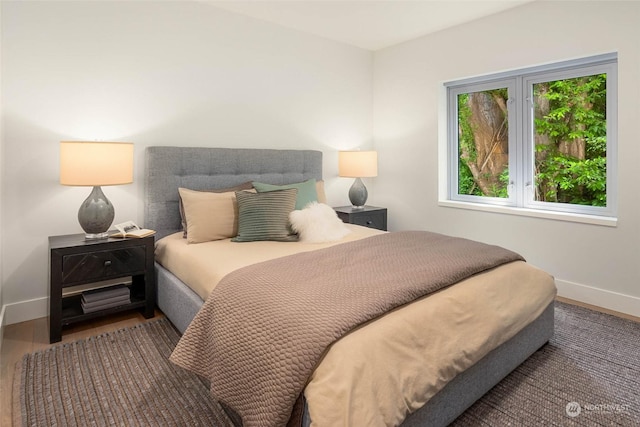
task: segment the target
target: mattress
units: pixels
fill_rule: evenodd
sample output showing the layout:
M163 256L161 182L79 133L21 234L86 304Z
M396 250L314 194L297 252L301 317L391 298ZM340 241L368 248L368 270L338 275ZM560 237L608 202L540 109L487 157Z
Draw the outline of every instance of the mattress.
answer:
M477 275L392 312L357 329L332 345L310 379L304 392L313 425L397 425L408 415L420 407L459 373L470 367L493 349L506 341L539 316L556 295L552 276L523 262L514 262ZM156 256L158 261L205 299L221 278L237 268L302 251L310 251L327 245L274 242L234 243L225 240L189 246L178 232L157 242ZM351 224L352 232L346 239L335 244L367 237L380 232Z

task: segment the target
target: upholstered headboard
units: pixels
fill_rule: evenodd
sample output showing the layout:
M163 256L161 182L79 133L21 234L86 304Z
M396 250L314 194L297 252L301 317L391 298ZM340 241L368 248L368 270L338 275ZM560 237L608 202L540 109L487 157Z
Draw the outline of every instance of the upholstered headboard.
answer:
M144 227L157 231L157 239L180 230L181 225L178 201L178 188L182 187L197 190L216 189L230 187L249 181L258 181L273 184L286 184L300 182L313 178L317 180L322 180L322 152L311 150L237 149L225 148L174 147L155 146L146 148L145 163Z

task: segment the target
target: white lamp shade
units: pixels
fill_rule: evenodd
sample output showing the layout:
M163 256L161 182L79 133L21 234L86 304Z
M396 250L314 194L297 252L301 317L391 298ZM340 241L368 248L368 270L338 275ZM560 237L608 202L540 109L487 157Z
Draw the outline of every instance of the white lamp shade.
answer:
M61 141L60 146L60 184L72 186L100 186L128 184L133 182L133 143L76 141Z
M339 176L344 177L362 178L363 177L373 177L377 176L377 151L340 151L338 167L339 171Z

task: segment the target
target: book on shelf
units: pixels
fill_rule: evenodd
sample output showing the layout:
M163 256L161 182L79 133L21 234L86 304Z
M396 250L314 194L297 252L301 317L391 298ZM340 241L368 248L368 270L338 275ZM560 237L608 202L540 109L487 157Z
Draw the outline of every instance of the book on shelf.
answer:
M103 301L111 298L127 296L125 297L129 298L130 294L130 289L125 285L117 285L104 288L94 289L82 292L82 301L86 303L91 303L99 301Z
M112 234L108 237L117 238L141 238L149 236L155 234L155 230L141 228L132 221L128 221L123 223L117 224L115 226L118 231L114 234Z
M120 297L113 299L102 301L95 303L86 303L82 302L81 307L84 313L90 313L115 307L128 304L131 302L129 296Z
M120 302L125 303L130 303L130 296L127 294L120 296L116 296L95 301L88 302L82 298L81 302L84 307L91 307L108 304Z

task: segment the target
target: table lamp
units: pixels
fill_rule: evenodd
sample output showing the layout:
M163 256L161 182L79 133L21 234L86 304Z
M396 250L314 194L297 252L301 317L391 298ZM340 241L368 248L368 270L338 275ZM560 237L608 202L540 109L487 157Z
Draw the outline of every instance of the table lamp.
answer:
M78 219L87 239L102 239L108 237L107 232L113 221L115 213L113 206L102 191L101 186L126 184L133 183L133 143L73 141L61 141L60 146L60 184L71 186L92 186L93 190L80 207L78 213Z
M366 202L368 196L368 192L361 178L368 177L373 177L377 176L377 151L340 151L338 167L340 177L347 177L356 178L349 191L349 198L352 204L355 209L362 209Z

